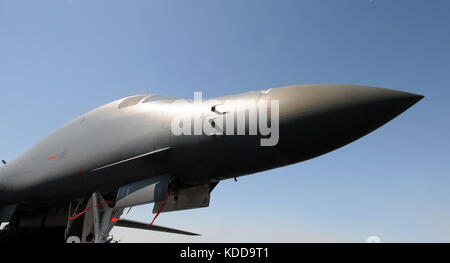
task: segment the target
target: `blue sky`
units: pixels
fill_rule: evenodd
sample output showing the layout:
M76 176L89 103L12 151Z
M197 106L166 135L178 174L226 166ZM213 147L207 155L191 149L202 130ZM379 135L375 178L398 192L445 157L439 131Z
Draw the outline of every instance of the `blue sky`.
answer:
M449 158L450 40L450 1L378 0L263 1L259 0L132 1L64 0L40 1L1 1L0 6L0 159L10 160L19 155L59 126L92 109L119 98L136 94L153 93L192 98L194 91L202 91L205 98L293 84L320 83L341 83L369 85L423 94L426 98L391 122L365 137L345 147L310 161L241 178L236 184L233 180L221 182L214 191L210 208L161 214L156 223L202 233L203 237L188 237L117 228L113 232L116 238L124 241L163 242L364 242L368 236L377 235L384 242L450 242L450 190ZM145 221L152 220L151 206L143 206L132 210L130 218Z

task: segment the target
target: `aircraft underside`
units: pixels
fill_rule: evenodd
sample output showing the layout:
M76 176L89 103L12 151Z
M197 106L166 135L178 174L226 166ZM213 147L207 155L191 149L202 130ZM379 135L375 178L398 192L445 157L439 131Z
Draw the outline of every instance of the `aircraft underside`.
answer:
M70 243L105 243L116 242L110 234L110 232L114 226L166 232L177 234L190 235L199 235L194 233L146 223L137 222L121 217L126 208L128 212L130 208L116 207L114 194L106 194L94 193L89 197L72 201L62 204L57 204L52 206L20 205L16 210L8 224L0 232L0 243L9 242L40 242L59 243L63 242ZM159 205L158 215L164 206Z

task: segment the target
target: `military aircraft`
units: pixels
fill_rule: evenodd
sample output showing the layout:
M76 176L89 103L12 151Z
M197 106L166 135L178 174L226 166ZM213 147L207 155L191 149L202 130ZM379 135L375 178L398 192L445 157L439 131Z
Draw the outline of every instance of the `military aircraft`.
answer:
M124 211L138 205L154 203L153 213L199 208L209 206L211 192L221 180L230 179L311 159L341 147L371 132L389 121L419 101L423 96L405 92L365 86L328 84L289 86L202 100L199 93L191 100L159 95L138 95L120 99L100 107L79 117L53 132L22 155L0 167L0 221L9 223L1 232L0 239L9 241L38 240L68 242L113 242L110 232L114 226L135 228L191 235L195 233L129 220L124 216Z

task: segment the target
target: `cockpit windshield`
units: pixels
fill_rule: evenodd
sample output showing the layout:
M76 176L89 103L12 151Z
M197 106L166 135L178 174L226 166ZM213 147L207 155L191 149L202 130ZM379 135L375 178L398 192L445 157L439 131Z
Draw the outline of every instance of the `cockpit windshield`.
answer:
M174 98L169 96L161 95L151 95L151 96L145 99L142 103L160 102L168 102L173 101L176 99Z
M118 108L120 109L132 106L137 104L143 99L149 96L150 95L135 95L137 96L132 96L125 99L119 104Z

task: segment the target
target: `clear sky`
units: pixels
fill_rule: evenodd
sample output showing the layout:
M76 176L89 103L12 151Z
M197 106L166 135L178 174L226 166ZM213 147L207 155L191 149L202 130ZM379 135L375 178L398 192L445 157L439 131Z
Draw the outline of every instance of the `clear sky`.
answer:
M192 98L194 91L202 91L205 98L293 84L320 83L341 83L369 85L423 94L426 98L406 112L378 130L345 147L310 161L241 178L237 183L231 180L221 182L213 192L209 208L161 214L155 223L201 233L203 237L188 237L147 231L116 228L113 232L115 238L130 242L185 242L344 242L364 242L368 236L376 235L385 242L450 242L449 104L450 98L450 2L446 0L421 1L405 0L347 0L273 1L251 0L136 1L62 0L36 1L0 0L0 159L10 160L23 152L58 127L89 110L119 98L136 94L153 93ZM132 210L130 218L146 222L152 219L151 206L143 206Z

